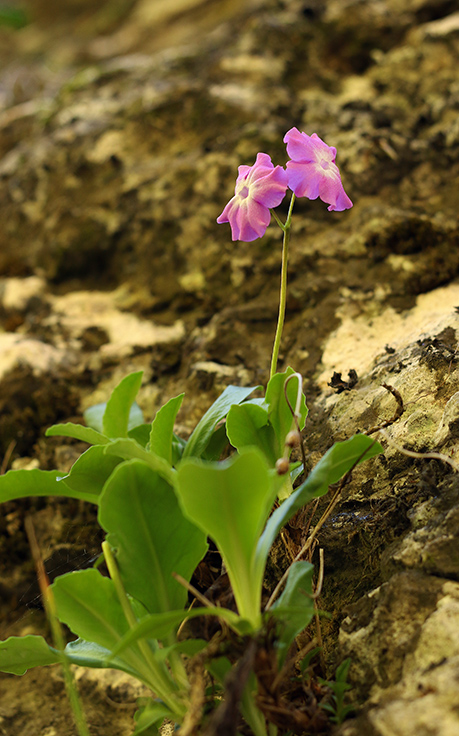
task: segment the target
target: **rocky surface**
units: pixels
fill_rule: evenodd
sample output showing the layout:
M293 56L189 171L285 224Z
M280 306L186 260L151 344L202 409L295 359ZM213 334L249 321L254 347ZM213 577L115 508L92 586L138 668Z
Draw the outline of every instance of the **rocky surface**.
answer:
M350 656L357 715L341 727L343 736L453 736L459 729L457 690L459 675L459 571L457 454L459 377L457 358L459 155L459 24L456 3L448 0L359 0L218 2L214 0L144 0L93 4L75 0L67 5L34 0L32 23L15 33L0 28L0 154L0 455L17 466L32 461L44 468L69 466L80 448L42 435L53 422L80 418L84 408L103 399L128 370L144 369L140 403L149 418L170 397L187 390L180 428L185 434L225 385L266 382L277 307L281 243L274 224L260 242L232 244L228 227L214 222L233 190L237 165L253 162L259 149L269 153L277 165L286 162L283 134L294 125L336 146L345 187L355 204L348 213L328 213L322 202L297 201L291 249L288 310L282 360L304 374L310 412L306 445L311 466L335 440L378 427L400 414L385 431L386 455L357 471L319 539L325 551L326 578L322 606L334 615L324 629L329 676L342 657ZM34 578L22 525L25 512L33 514L43 544L66 549L71 560L99 547L90 511L37 501L7 506L1 519L0 567L5 586L4 636L43 625L14 607ZM16 736L30 726L39 736L72 736L67 714L49 709L63 690L47 673L34 672L21 679L1 677L0 730ZM103 686L91 702L92 685L83 689L95 731L108 736L127 734L132 713L103 703ZM442 453L454 462L403 455L400 448L416 453ZM32 711L22 704L24 691L40 693ZM333 372L341 373L341 387L329 387ZM348 371L356 371L358 381L350 388ZM42 682L51 696L43 703ZM294 544L302 531L291 529Z

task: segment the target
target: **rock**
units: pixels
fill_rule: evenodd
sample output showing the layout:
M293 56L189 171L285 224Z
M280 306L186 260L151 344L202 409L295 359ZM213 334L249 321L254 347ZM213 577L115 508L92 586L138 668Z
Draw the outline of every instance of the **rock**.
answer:
M173 326L156 325L131 313L121 310L117 305L117 295L112 293L76 291L61 297L54 297L51 301L51 313L43 322L44 327L53 331L56 344L66 345L67 350L72 347L78 351L78 343L91 350L91 334L95 339L95 347L101 360L122 360L137 351L151 349L158 345L180 343L184 336L184 324L178 319Z
M52 372L65 364L68 364L68 357L65 351L54 347L41 341L12 333L4 333L0 335L0 378L5 376L19 366L29 366L35 375L39 375Z
M363 668L367 677L366 685L371 691L365 715L354 724L345 725L339 732L345 736L369 733L385 736L399 736L434 733L443 736L452 736L458 731L459 719L457 712L457 690L459 670L459 584L410 573L403 573L393 577L390 582L370 596L373 609L369 627L362 619L354 632L353 615L343 622L341 640L344 652L353 654L354 667ZM358 682L363 682L363 670Z

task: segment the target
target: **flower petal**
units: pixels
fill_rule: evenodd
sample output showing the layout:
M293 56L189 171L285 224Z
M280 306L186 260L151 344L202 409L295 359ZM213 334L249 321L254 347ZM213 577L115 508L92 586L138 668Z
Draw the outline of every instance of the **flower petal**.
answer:
M284 198L288 184L287 172L281 167L277 166L268 174L262 178L255 181L251 187L251 196L259 203L268 208L276 207L281 203Z
M297 163L290 160L287 164L288 185L297 197L306 197L312 200L316 199L319 195L320 177L316 171L316 165L312 163Z
M238 240L249 242L263 236L270 222L270 208L277 206L283 200L287 187L287 172L280 166L274 167L270 157L263 153L258 153L255 163L252 167L246 166L239 166L235 190L235 195L226 206L221 214L217 219L218 223L229 222L231 227L233 241Z
M238 208L238 223L240 228L239 239L246 242L252 241L263 236L270 222L271 216L268 209L254 200L248 197L245 201L243 205Z
M335 163L336 153L336 148L329 146L314 133L310 136L294 127L283 137L287 145L287 152L291 159L287 162L288 186L299 197L305 196L310 199L316 199L318 195L325 202L330 205L328 209L340 211L352 207L352 202L345 192L342 184L339 170Z

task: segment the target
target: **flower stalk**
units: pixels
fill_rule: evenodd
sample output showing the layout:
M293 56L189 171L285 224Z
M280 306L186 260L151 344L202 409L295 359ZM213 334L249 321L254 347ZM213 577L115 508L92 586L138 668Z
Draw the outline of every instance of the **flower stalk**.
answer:
M292 193L287 219L284 225L272 209L271 211L272 215L283 232L283 241L282 256L280 293L278 319L274 341L272 353L270 372L270 379L274 376L277 370L278 359L285 317L287 290L288 254L293 207L295 200L295 194Z

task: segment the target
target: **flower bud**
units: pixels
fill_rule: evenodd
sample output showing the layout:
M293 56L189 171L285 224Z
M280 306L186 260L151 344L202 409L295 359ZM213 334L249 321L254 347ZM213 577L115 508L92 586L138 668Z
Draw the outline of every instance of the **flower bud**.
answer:
M293 430L287 434L285 441L285 445L290 448L297 447L300 445L301 440L301 436L298 430Z
M288 459L283 458L279 458L276 462L276 470L278 475L285 475L289 470L289 463Z

